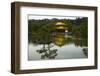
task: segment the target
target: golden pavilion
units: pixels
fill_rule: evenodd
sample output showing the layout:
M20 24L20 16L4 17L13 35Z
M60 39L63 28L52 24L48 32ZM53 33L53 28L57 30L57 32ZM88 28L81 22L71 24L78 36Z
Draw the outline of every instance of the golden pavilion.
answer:
M65 32L65 23L63 22L58 22L54 25L56 25L55 28L56 26L56 31L61 32Z

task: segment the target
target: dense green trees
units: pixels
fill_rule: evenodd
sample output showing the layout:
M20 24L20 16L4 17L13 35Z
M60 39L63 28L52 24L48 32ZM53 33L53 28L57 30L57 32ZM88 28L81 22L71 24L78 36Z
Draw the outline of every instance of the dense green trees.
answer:
M88 32L88 23L87 18L83 18L81 19L76 19L76 22L78 22L77 26L76 24L74 24L76 25L72 24L72 31L71 29L72 35L80 37L87 38L88 34L87 36Z
M44 34L45 35L49 33L55 32L55 26L56 22L60 22L58 21L63 22L67 25L65 25L65 29L69 31L68 32L69 34L74 36L79 37L87 38L88 34L87 36L88 32L88 19L85 17L81 18L77 18L73 20L69 19L55 19L57 18L49 19L45 19L39 20L31 19L33 20L28 20L28 29L29 35L31 33L32 34L36 34L43 35Z

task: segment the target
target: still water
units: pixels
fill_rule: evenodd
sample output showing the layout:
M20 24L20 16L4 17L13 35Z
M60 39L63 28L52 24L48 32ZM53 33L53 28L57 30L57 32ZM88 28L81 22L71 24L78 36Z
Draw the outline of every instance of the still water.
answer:
M72 37L74 36L70 36L64 33L65 34L61 33L54 33L56 34L48 35L45 34L45 36L37 35L33 34L35 35L31 35L31 37L29 37L29 41L28 52L28 60L42 60L46 59L44 60L53 59L72 59L87 58L88 56L88 52L87 43L87 39Z

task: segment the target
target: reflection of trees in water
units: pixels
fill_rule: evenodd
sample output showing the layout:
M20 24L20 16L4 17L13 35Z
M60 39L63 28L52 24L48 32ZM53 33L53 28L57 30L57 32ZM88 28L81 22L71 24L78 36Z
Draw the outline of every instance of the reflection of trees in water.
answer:
M28 37L29 37L28 41L29 39L29 43L33 43L34 45L43 44L50 44L52 42L52 38L51 34L50 34L46 32L42 33L44 32L41 32L37 33L30 33Z
M83 46L88 46L87 43L87 39L77 38L73 38L72 41L75 45L76 46L85 47Z
M84 48L82 49L84 54L84 55L88 57L88 48Z
M87 39L82 38L78 38L71 36L65 36L66 34L61 33L57 33L56 35L55 33L53 40L55 41L52 43L55 43L55 45L62 46L70 44L72 44L72 43L76 45L74 46L78 46L82 47L87 46L85 47L89 46L87 44Z
M72 37L74 36L66 36L66 34L64 33L58 33L60 32L56 33L43 32L45 33L42 32L38 32L40 33L33 33L29 34L29 44L30 42L33 43L35 45L43 44L43 48L36 51L40 54L41 54L41 59L46 59L44 58L53 59L57 56L57 49L52 49L52 50L50 49L54 46L52 45L50 44L52 43L57 46L61 47L65 45L73 44L78 47L78 46L81 47L87 47L88 46L87 43L88 42L87 39ZM83 52L87 57L88 53L88 49L84 48L83 48ZM48 47L45 46L48 45Z

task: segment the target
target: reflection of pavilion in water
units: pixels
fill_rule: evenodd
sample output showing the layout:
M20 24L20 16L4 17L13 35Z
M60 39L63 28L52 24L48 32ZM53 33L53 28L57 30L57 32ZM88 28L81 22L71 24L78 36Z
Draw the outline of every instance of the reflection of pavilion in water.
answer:
M56 33L53 38L53 43L56 45L61 47L61 46L65 45L65 34L60 33Z

